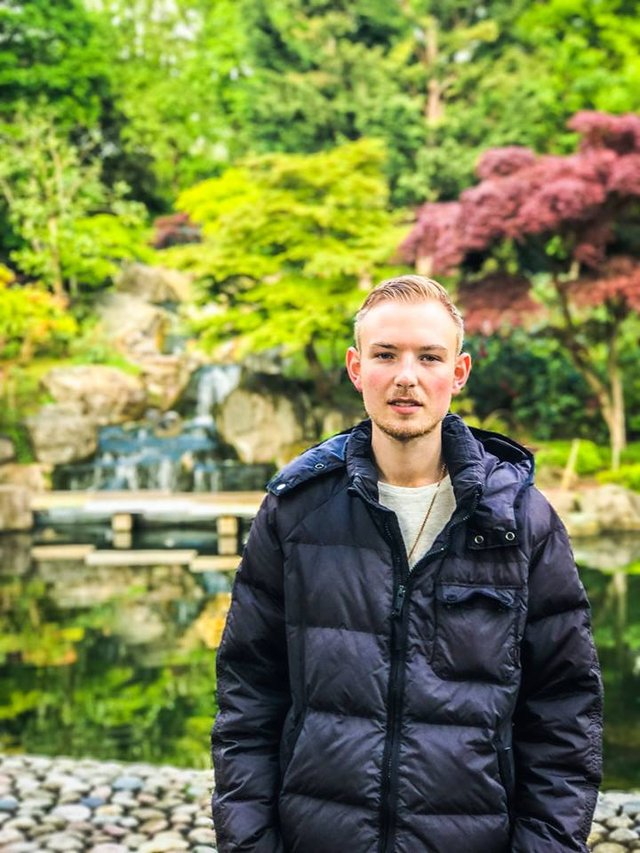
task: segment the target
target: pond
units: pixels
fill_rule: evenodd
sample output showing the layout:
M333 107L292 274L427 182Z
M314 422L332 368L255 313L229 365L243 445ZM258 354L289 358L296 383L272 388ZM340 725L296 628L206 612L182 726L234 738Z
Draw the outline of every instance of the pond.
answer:
M52 541L26 535L0 537L0 751L71 755L209 768L208 735L215 711L215 655L230 597L232 573L192 570L196 562L184 554L215 554L217 547L214 534L185 530L150 530L136 535L133 548L155 550L149 564L127 565L115 556L115 564L87 559L93 548L110 549L108 530L84 528L74 531L66 551L50 547ZM605 788L638 788L640 778L640 535L574 542L580 570L592 604L594 631L605 680ZM53 544L64 544L59 535Z

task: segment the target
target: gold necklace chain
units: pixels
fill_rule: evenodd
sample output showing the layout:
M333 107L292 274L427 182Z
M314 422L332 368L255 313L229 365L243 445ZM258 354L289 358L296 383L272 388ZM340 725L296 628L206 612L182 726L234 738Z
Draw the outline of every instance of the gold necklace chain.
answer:
M441 470L441 475L437 483L432 497L414 542L408 554L407 559L410 564L411 562L411 558L422 535L432 510L438 493L439 488L446 475L447 470L446 463L443 463Z

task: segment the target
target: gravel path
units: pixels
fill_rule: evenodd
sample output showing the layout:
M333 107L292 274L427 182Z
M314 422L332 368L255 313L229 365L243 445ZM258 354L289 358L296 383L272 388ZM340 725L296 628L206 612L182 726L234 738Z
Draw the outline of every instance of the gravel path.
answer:
M163 766L28 756L0 756L0 852L5 853L47 853L51 851L85 851L89 853L183 853L216 853L215 836L211 825L209 801L212 775L209 771L195 771ZM592 853L623 853L640 850L640 795L640 791L632 793L607 792L600 797L589 842Z

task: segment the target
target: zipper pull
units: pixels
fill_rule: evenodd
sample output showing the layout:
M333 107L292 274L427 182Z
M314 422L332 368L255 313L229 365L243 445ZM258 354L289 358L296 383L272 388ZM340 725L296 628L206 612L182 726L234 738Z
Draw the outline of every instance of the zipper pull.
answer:
M395 598L394 605L392 612L392 617L395 618L399 617L401 613L406 593L406 587L402 584L398 586Z

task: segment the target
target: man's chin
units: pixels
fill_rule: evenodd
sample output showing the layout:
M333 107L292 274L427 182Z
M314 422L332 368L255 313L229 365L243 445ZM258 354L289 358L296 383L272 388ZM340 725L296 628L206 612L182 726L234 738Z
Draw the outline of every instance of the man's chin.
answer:
M377 422L375 423L379 430L389 437L401 443L408 443L414 440L419 439L432 433L438 424L420 425L399 425Z

